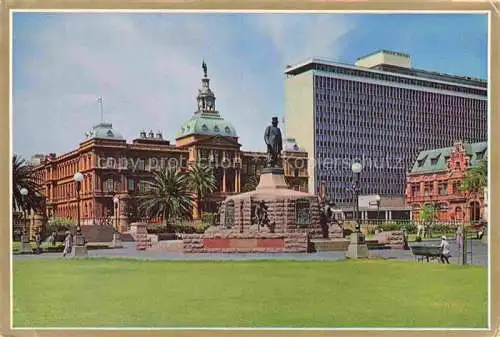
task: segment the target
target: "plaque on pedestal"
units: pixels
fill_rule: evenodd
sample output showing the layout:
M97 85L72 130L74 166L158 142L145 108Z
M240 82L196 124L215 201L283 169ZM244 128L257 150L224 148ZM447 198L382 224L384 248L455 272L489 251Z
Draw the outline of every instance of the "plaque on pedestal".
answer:
M88 256L88 252L86 246L85 238L84 236L80 234L76 234L75 237L74 242L74 246L72 247L71 256L74 257L83 257Z

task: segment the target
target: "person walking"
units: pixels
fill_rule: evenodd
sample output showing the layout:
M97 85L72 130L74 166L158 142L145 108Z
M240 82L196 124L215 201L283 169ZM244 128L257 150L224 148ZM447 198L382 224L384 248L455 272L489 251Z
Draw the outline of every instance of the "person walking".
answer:
M449 244L446 238L446 236L442 236L441 239L441 245L440 243L441 253L440 258L442 263L445 263L449 264L449 257L451 256L449 248Z
M64 245L63 257L67 256L66 255L71 253L73 240L72 241L72 236L70 232L68 231L67 230L64 243L65 247Z

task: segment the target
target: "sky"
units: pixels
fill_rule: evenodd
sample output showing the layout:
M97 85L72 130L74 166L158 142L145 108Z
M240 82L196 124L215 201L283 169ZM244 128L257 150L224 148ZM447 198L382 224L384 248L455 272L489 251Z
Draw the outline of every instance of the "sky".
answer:
M216 108L236 129L242 149L264 151L262 135L272 116L284 117L284 70L286 65L299 63L313 57L351 64L359 57L380 49L409 53L414 68L487 79L488 19L485 14L373 14L305 13L54 13L19 12L13 15L12 46L13 152L27 159L38 153L45 154L53 152L59 155L76 148L91 128L101 120L98 97L103 96L104 120L108 122L130 142L143 130L161 131L173 144L183 122L191 117L196 109L196 93L201 84L203 59L207 63L211 86L216 96Z

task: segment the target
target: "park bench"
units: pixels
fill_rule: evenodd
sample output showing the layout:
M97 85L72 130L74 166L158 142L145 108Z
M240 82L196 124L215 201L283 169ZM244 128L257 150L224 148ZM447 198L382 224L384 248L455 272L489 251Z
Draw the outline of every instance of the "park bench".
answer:
M434 260L435 259L440 257L441 253L441 248L438 246L412 246L411 248L412 254L416 257L418 262L423 262L424 258L429 262L430 259Z

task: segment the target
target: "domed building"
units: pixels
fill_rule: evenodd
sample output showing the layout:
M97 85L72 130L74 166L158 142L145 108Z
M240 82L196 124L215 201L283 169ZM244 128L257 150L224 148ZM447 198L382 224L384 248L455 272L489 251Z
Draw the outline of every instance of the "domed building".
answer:
M255 189L261 169L265 167L266 152L242 151L237 132L232 123L216 109L216 97L210 85L205 62L202 63L203 75L196 97L196 111L180 126L175 138L175 144L164 138L160 131L140 131L138 136L129 143L111 123L102 121L85 134L85 137L76 149L60 155L52 153L39 158L37 169L37 176L46 200L48 216L76 219L79 206L82 226L89 225L111 223L122 232L128 230L130 222L138 221L137 197L147 190L146 182L152 178L152 171L175 163L178 169L186 171L196 162L209 164L214 167L217 186L216 191L202 200L201 208L203 212L216 213L218 203L228 196ZM282 156L285 179L290 188L304 192L308 190L307 154L293 138L285 138ZM80 201L76 198L76 184L71 177L77 172L81 172L85 178L81 184ZM193 218L200 218L194 203Z

